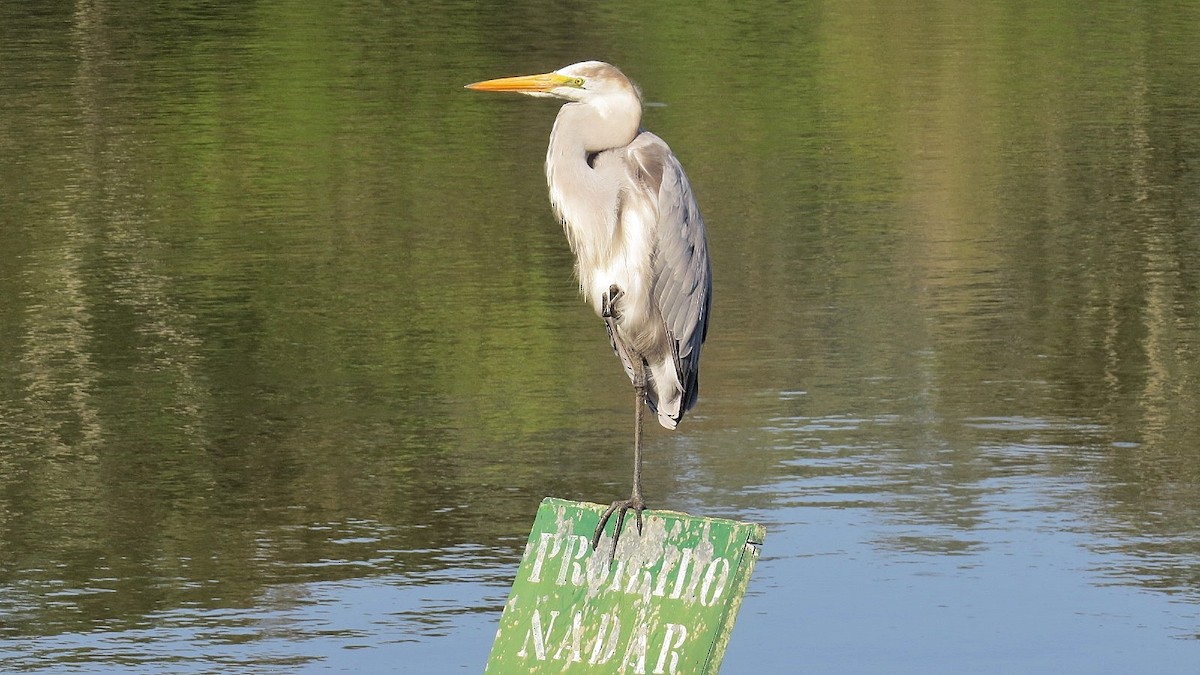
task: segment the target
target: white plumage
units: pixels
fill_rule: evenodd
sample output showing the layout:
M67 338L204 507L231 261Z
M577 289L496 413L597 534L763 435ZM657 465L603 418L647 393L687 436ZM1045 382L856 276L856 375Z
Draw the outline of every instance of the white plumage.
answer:
M627 510L636 510L641 530L641 424L643 401L657 413L660 424L672 430L697 399L700 350L707 333L712 279L703 220L683 168L663 139L640 128L642 109L640 92L617 68L605 63L590 60L540 75L505 78L472 84L467 87L487 91L511 91L566 100L555 121L547 152L546 171L551 203L561 220L576 261L576 270L584 297L606 324L613 347L635 387L635 466L632 498L615 502L601 519L592 543L595 548L609 516L619 509L613 551Z

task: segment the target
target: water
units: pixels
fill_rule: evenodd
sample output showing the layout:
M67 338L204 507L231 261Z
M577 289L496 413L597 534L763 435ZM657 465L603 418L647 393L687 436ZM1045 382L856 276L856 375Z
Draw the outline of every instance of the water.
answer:
M0 7L0 589L0 670L189 672L343 670L480 671L535 508L543 495L606 502L629 490L628 383L571 279L571 259L547 203L541 165L554 104L464 91L463 83L603 57L624 67L651 100L644 123L672 143L688 170L708 221L716 289L699 406L676 433L650 429L645 485L652 505L765 523L769 534L725 662L725 672L1193 672L1200 661L1200 400L1200 96L1195 3L1159 1L1131 8L1119 3L804 3L783 7L515 7L262 3L233 6L87 3Z

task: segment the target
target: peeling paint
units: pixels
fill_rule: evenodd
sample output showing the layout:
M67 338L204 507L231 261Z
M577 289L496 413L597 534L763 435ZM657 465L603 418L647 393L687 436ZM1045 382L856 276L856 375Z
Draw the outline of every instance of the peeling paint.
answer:
M765 533L763 526L721 519L701 518L670 511L644 511L642 533L627 522L611 566L605 553L612 547L611 535L603 534L595 555L589 540L606 506L547 498L539 508L518 574L505 607L487 668L488 673L717 673Z

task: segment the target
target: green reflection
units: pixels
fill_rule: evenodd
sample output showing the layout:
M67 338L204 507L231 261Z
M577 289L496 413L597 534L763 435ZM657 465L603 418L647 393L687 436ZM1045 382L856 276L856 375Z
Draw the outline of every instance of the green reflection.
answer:
M652 432L646 487L656 505L728 515L755 509L786 523L796 504L855 509L913 530L879 547L931 555L978 555L1007 490L1039 493L1034 507L1075 513L1089 525L1096 550L1115 552L1112 576L1195 600L1200 470L1197 420L1200 258L1195 12L1187 3L1016 2L990 6L804 2L793 8L666 5L580 8L374 5L258 2L229 7L86 2L0 9L0 458L0 635L32 635L143 625L163 609L252 607L279 584L393 573L412 577L512 558L542 495L608 501L627 480L626 385L599 324L574 292L570 257L546 200L541 161L555 108L467 97L460 85L489 76L549 69L587 56L619 62L655 103L644 122L672 144L689 170L709 223L715 273L714 321L697 415L676 435Z

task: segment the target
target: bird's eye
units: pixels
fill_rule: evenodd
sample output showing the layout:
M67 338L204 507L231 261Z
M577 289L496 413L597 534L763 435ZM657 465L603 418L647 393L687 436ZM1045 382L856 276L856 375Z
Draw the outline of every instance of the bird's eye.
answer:
M576 87L582 87L584 84L584 78L574 78L571 82L572 85Z

